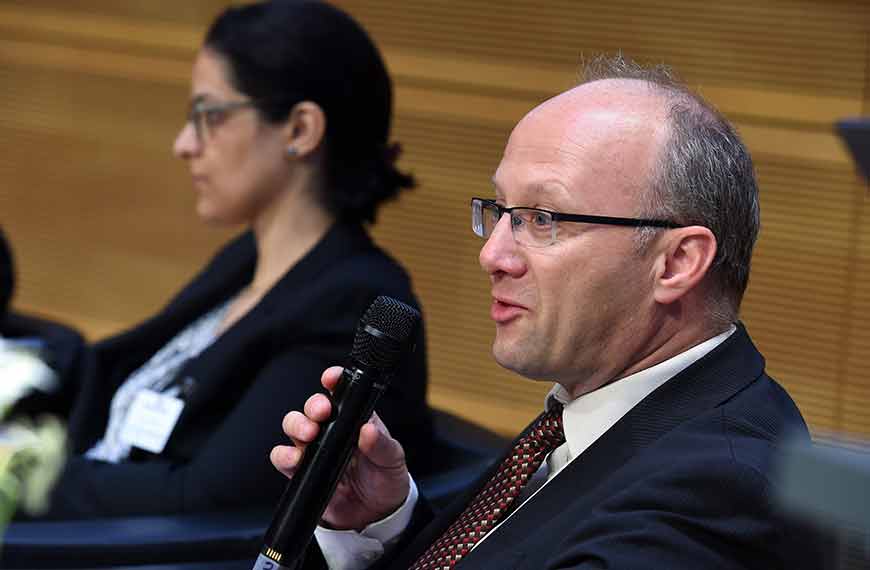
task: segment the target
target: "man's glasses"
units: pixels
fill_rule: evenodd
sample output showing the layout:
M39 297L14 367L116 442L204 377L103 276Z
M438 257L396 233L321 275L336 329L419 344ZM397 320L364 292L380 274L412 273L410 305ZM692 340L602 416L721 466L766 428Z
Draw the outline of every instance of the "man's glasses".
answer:
M504 207L491 200L479 198L471 198L472 228L477 236L485 239L489 238L498 222L505 213L510 214L510 224L514 240L518 243L533 247L545 247L556 243L558 222L575 222L634 227L651 227L672 228L685 227L674 222L664 220L628 218L553 212L536 208L518 207Z
M226 121L231 113L236 110L243 108L251 107L255 105L254 100L245 100L225 102L219 103L199 100L191 103L187 117L188 122L193 124L197 139L200 144L204 143L209 137L211 132Z

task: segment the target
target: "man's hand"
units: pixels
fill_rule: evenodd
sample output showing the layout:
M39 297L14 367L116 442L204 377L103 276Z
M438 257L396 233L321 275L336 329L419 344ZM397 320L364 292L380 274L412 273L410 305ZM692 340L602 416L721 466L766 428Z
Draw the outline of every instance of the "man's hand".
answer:
M409 476L402 447L389 433L386 427L374 413L371 419L362 426L357 448L321 519L332 528L361 530L366 526L384 518L400 507L409 493ZM296 411L288 412L283 421L283 429L296 446L275 446L270 455L273 465L287 477L292 477L300 461L306 445L314 440L319 432L321 422L327 421L331 413L331 402L322 394L315 394L306 401L303 413ZM321 380L323 386L333 392L342 373L342 367L332 367L324 371Z

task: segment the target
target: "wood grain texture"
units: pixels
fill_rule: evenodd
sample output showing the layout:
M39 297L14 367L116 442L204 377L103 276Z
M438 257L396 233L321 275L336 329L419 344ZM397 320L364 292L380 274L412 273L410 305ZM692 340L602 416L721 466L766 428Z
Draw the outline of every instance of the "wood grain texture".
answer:
M425 309L429 330L433 403L511 434L537 413L547 386L501 370L488 354L494 328L488 318L488 285L476 259L480 244L469 230L468 198L491 193L489 181L512 125L533 106L576 82L579 60L594 53L620 50L641 60L669 63L735 122L755 156L762 192L763 227L743 316L768 361L769 371L789 388L814 428L870 435L870 201L831 125L837 118L870 113L870 6L859 0L735 0L704 4L691 0L493 1L477 0L339 0L374 35L393 74L396 91L394 138L404 145L402 166L414 172L422 186L385 209L375 230L376 238L410 269ZM0 0L0 195L0 221L13 242L20 271L15 306L76 323L93 339L134 324L161 306L237 228L206 228L196 219L186 168L171 156L171 142L184 119L191 62L208 21L226 1Z

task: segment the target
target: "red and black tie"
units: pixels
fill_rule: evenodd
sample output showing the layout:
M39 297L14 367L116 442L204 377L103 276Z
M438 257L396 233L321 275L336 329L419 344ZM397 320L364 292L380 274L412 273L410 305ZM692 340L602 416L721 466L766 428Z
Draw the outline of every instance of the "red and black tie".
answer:
M528 433L517 442L511 453L501 464L496 473L453 523L412 566L409 570L450 570L491 530L516 506L516 500L523 488L536 472L547 455L565 441L562 423L562 406L557 404L537 418Z

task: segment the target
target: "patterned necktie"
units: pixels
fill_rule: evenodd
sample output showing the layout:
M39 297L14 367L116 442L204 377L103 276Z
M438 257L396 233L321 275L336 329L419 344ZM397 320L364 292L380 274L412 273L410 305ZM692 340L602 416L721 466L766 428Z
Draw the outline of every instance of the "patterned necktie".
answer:
M537 418L528 433L516 443L510 455L503 461L494 475L454 522L414 564L410 570L450 570L464 556L515 507L516 500L524 486L535 473L548 453L563 443L565 439L562 423L562 406L558 403Z

